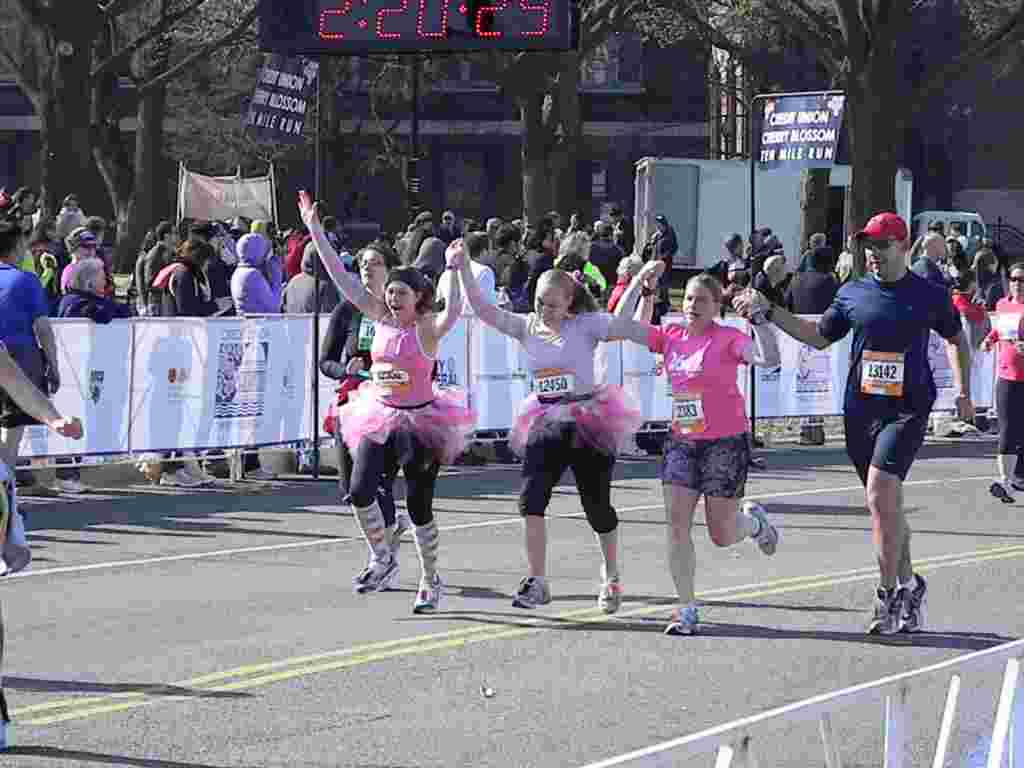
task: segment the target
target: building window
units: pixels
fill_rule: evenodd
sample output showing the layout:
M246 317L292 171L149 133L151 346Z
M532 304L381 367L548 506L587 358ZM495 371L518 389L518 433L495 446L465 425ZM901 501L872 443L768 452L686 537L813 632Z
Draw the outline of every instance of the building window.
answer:
M644 87L643 44L639 37L630 33L618 33L611 36L606 42L594 49L581 65L581 89L588 91L630 92L635 93L642 92Z
M591 163L591 196L594 202L598 203L607 199L607 166L605 163L596 161Z

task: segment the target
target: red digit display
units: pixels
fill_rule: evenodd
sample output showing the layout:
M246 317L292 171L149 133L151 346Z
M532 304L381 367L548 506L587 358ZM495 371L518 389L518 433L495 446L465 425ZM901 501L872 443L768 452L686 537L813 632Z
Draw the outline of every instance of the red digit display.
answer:
M259 0L261 48L288 55L456 52L479 50L568 50L575 47L576 5L581 0Z
M534 14L533 19L534 24L536 25L532 31L525 30L520 33L524 37L542 37L547 34L550 26L550 5L549 0L543 0L538 4L531 4L526 0L519 0L519 6L524 14Z
M427 8L428 0L420 0L416 28L418 37L429 39L443 39L447 37L448 33L448 21L450 0L440 0L441 5L440 22L440 30L436 32L430 32L426 31L427 20L428 12Z

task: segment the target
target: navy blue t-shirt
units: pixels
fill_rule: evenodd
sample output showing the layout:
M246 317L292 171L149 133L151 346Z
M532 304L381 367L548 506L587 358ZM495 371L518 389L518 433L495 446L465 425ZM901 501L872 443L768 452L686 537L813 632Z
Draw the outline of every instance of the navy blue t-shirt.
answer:
M931 329L947 340L953 340L961 330L960 316L953 305L949 291L911 272L894 283L881 283L872 276L849 282L840 289L831 306L819 320L818 333L835 343L852 330L854 334L850 363L851 367L845 394L845 410L869 409L924 414L930 411L936 397L936 389L928 357L928 343ZM862 393L862 361L866 350L875 353L903 353L903 384L901 397Z

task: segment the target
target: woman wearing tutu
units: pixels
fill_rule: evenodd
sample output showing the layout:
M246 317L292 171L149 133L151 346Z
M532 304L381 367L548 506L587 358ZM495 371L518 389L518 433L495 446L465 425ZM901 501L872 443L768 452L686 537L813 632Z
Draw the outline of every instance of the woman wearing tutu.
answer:
M362 385L338 412L341 435L353 457L352 477L349 491L355 516L375 559L365 583L369 586L389 582L396 567L389 534L376 496L380 479L400 466L406 480L408 510L414 526L414 536L423 571L413 608L414 614L437 611L443 586L437 568L439 535L432 508L434 489L440 465L450 463L466 448L468 434L475 426L475 415L465 404L465 397L459 391L434 389L431 378L439 342L460 318L462 304L459 280L449 281L444 312L433 314L433 287L420 272L410 267L391 270L386 280L384 300L370 294L355 275L348 272L325 236L309 194L301 192L298 207L324 265L343 296L375 323L371 354L370 380Z
M600 542L603 561L598 607L611 614L621 606L622 594L618 562L618 519L610 500L612 475L617 453L630 439L642 422L640 410L620 386L595 386L594 358L598 343L622 338L646 345L649 327L628 317L599 312L591 294L568 273L554 268L545 272L538 281L534 314L514 315L484 301L476 285L460 240L448 247L448 263L459 265L468 301L481 321L521 343L527 356L532 392L520 406L509 440L510 447L523 458L523 483L518 506L525 520L525 544L529 571L519 586L512 605L528 609L551 602L546 576L546 526L544 516L554 488L567 468L571 466L587 519ZM620 300L633 307L646 281L655 281L665 268L660 262L646 264Z
M369 378L372 362L371 350L376 325L348 301L341 301L332 311L319 362L321 373L339 382L336 402L329 411L326 420L331 434L338 435L337 409L348 403L350 394ZM362 284L370 294L383 301L385 284L389 271L400 264L398 258L384 242L374 241L359 251L355 258ZM392 555L396 560L403 533L412 527L407 512L397 512L393 490L397 466L380 478L376 496L392 546ZM370 549L368 565L353 577L354 590L358 593L374 592L395 588L400 578L397 566L387 581L374 581L375 552ZM342 504L349 505L353 463L352 454L340 436L335 439L339 472L339 490Z

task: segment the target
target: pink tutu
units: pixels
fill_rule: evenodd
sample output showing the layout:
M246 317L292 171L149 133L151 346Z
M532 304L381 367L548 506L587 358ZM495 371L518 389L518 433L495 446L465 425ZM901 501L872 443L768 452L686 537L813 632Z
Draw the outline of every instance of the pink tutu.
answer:
M630 395L621 387L612 384L596 387L591 398L583 400L549 403L541 402L536 395L530 395L521 405L509 438L509 446L518 455L523 456L528 440L547 429L556 428L567 422L576 423L579 437L588 444L610 455L618 454L643 423L640 407Z
M378 397L377 388L370 382L366 382L350 397L349 402L338 409L337 417L341 427L341 436L354 456L360 440L367 439L383 445L395 430L406 431L416 436L436 457L441 464L450 464L468 447L469 437L475 427L477 414L468 406L465 392L458 388L434 388L434 400L420 408L398 408L384 404Z

